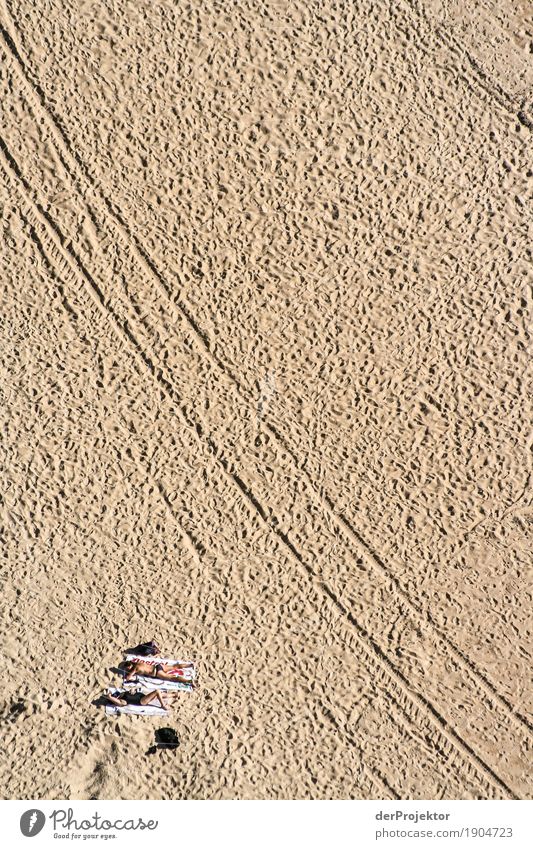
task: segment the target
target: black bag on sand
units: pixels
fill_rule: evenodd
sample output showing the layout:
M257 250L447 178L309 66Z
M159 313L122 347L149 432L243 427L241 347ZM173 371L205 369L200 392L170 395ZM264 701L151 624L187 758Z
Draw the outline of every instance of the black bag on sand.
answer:
M158 651L155 643L152 641L148 643L141 644L133 648L129 653L138 655L143 656L152 656L157 655Z
M180 744L180 740L175 730L169 727L165 727L160 729L156 730L155 734L156 744L159 748L165 748L176 749Z

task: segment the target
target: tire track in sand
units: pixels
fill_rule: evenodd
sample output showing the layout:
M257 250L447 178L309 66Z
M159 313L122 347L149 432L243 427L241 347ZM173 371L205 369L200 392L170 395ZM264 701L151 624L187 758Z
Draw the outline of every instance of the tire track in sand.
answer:
M323 698L313 691L313 700L322 716L349 745L356 748L361 753L361 763L360 774L364 775L382 798L401 799L400 795L376 766L371 767L364 763L360 746L353 736L344 729L342 721L335 713L335 709L330 704L326 705ZM95 779L104 775L101 769L102 757L93 758L88 751L83 758L85 765L82 770L87 773L84 780L76 783L76 787L83 788L91 787L90 793L86 788L79 798L84 798L92 793L91 799L101 796L101 782L98 782L100 790L92 788ZM63 296L64 285L50 257L55 258L55 254L51 252L49 257L34 227L28 219L21 213L22 220L31 241L41 257L52 279ZM169 500L163 485L147 470L147 466L137 458L135 462L145 471L148 480L152 482L159 492L170 514L186 538L188 532L182 528ZM69 320L74 322L78 334L81 330L77 325L78 313L67 304L66 312ZM200 560L201 553L195 540L192 540L188 550ZM303 680L312 683L307 671L296 661ZM94 792L100 792L100 796L94 796Z
M162 368L156 368L153 357L142 348L126 321L121 320L106 301L104 294L50 216L32 197L35 193L22 174L14 158L2 139L0 143L2 164L8 178L14 184L33 217L47 236L64 263L68 266L81 285L88 289L94 303L111 324L117 337L128 346L132 347L152 376L163 389L164 393L176 405L179 418L199 445L202 451L207 447L230 483L238 488L245 500L268 530L274 532L282 542L293 564L305 571L309 579L319 587L333 602L342 615L353 628L358 644L371 666L376 665L386 672L393 685L427 716L430 721L449 744L455 747L471 765L491 783L495 784L510 798L519 798L508 785L476 752L457 732L427 698L415 690L403 673L399 671L333 590L317 576L313 569L304 559L274 518L269 520L267 512L251 490L231 466L211 437L205 435L200 424L192 419L181 405L182 400L176 392L171 382L164 376Z
M451 31L437 21L432 21L424 4L418 0L403 0L402 5L408 8L416 15L426 31L426 38L430 34L452 54L461 61L465 59L470 67L470 73L476 83L492 100L496 100L501 107L528 129L533 129L533 125L521 109L516 113L515 105L517 97L509 94L502 85L490 78L480 65L478 60L471 54L463 42ZM429 55L430 49L426 42L425 48Z
M95 198L100 200L117 231L130 248L140 266L154 281L159 292L169 301L171 308L177 310L192 330L201 352L234 386L242 400L248 404L252 403L248 392L242 387L237 378L211 350L208 337L203 332L183 302L172 299L172 290L135 235L130 230L121 213L113 205L93 179L79 156L71 147L57 117L51 114L47 106L44 92L33 79L22 56L22 49L16 45L15 36L0 25L0 32L6 51L10 54L29 101L46 124L50 134L56 143L58 156L69 179L83 201L91 220L98 231L98 225L83 188L75 177L73 171L85 182ZM275 426L264 420L260 423L290 456L298 471L304 476L313 499L361 555L370 560L376 569L390 582L404 607L434 633L455 659L466 668L486 695L495 700L522 732L526 729L531 734L533 730L533 724L515 708L473 661L436 623L429 610L424 610L414 602L399 580L379 555L344 515L337 513L333 499L326 491L317 492L314 484L294 453ZM101 299L104 295L96 288Z
M338 716L333 704L313 691L314 702L326 720L347 743L361 752L361 771L375 786L383 797L402 798L383 775L376 764L371 765L365 764L359 743L352 732L346 730L346 724ZM398 702L400 696L394 697L387 688L388 680L382 680L381 689L386 695L387 704L393 708L389 713L389 719L404 736L415 741L420 740L420 729L415 722L416 718L409 715L409 708L402 709ZM32 224L23 215L22 218L30 237L42 258L52 279L56 281L58 290L64 291L63 284ZM433 748L453 770L455 774L463 774L465 763L457 764L457 752L452 747L448 752L433 742ZM147 473L147 477L158 489L173 519L179 524L179 520L169 503L162 483L147 471L146 464L138 460L134 461ZM301 671L302 678L309 681L308 672L296 661ZM71 307L67 312L68 317L72 322L72 314L78 315ZM339 634L343 640L343 645L347 644L346 635ZM395 711L399 718L392 716ZM75 322L78 334L80 329ZM404 717L398 714L401 709ZM395 706L398 710L394 711Z

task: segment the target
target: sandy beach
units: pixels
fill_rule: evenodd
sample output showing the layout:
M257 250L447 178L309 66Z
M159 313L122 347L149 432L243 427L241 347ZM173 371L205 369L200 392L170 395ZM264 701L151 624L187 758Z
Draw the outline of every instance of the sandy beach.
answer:
M529 2L418 0L338 2L130 0L2 0L0 7L2 302L0 337L2 593L0 603L2 662L0 792L3 799L524 799L533 797L531 463L533 15ZM92 703L111 682L125 647L156 636L169 656L196 660L199 688L176 699L170 718L109 716ZM147 755L158 727L171 724L182 740L178 750Z

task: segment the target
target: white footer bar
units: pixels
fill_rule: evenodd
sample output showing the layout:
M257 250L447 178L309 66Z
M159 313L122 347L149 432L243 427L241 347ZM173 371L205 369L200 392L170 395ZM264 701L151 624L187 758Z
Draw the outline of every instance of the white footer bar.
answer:
M127 849L168 849L182 845L223 849L309 849L385 847L432 849L443 847L490 847L494 849L527 849L533 846L533 801L411 801L407 802L355 801L0 801L3 846L42 849L53 846L109 846Z

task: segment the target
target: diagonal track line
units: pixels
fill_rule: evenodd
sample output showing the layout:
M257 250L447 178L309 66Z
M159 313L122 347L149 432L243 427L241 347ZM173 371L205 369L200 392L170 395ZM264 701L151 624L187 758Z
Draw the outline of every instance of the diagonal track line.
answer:
M201 561L201 553L198 549L197 543L181 525L173 509L163 484L147 471L147 464L139 464L144 467L148 478L156 487L169 513L181 532L186 546L197 561ZM400 799L400 795L385 778L377 767L371 767L363 762L361 752L361 770L366 776L381 792L384 799L388 796L394 799ZM22 213L22 219L28 230L31 240L36 247L51 277L58 281L58 289L62 291L62 287L55 269L49 259L45 249L35 229L28 219ZM333 726L338 733L345 737L348 743L360 750L358 745L352 734L345 731L331 708L327 706L322 698L315 696L315 701L327 722ZM305 679L306 674L302 673Z
M518 119L521 124L529 129L533 129L531 122L523 111L516 112L513 105L519 98L510 94L495 80L490 78L488 74L481 66L479 62L469 51L463 42L456 35L437 20L432 21L424 3L419 0L404 0L403 4L413 11L438 42L444 45L448 51L470 66L470 72L476 83L492 100L496 99L500 106L512 116Z
M18 63L25 84L30 87L29 94L35 105L43 111L58 145L60 159L70 179L76 184L65 158L70 159L76 169L88 183L92 191L100 197L125 241L133 245L133 252L144 271L154 278L158 289L183 316L193 331L205 356L230 379L245 402L250 403L250 396L242 387L237 378L211 350L207 336L203 333L185 305L171 298L171 289L136 237L128 228L121 215L94 182L78 155L72 151L64 133L55 123L46 106L44 92L27 79L28 73L20 54L8 33L0 26L3 37ZM290 455L296 467L305 478L315 502L328 514L337 527L346 534L360 554L370 560L379 571L392 583L402 602L416 618L421 617L453 654L456 660L466 666L481 688L521 725L533 733L533 725L499 692L495 686L477 667L468 655L458 647L434 621L429 610L424 611L421 607L415 604L401 584L384 562L345 516L337 514L333 500L327 493L319 494L305 469L300 465L297 457L276 428L265 420L263 425ZM32 98L33 84L38 97ZM85 200L93 220L94 214Z
M34 192L21 173L16 162L4 141L0 139L0 159L7 176L15 186L31 213L48 237L64 263L83 287L87 288L95 305L113 328L120 341L133 348L164 393L176 406L178 416L203 451L206 447L220 467L230 484L238 488L249 505L269 532L273 532L282 542L293 564L304 570L309 580L316 585L329 597L354 630L356 640L367 659L384 670L395 687L424 712L440 734L465 757L478 772L484 775L486 780L497 785L509 798L518 798L514 792L496 772L490 767L458 733L426 697L414 690L408 680L393 664L388 657L330 587L318 577L280 527L279 522L275 517L270 518L254 494L246 485L211 437L204 432L200 424L194 420L182 405L182 401L172 384L164 375L162 368L156 368L154 361L138 341L126 321L121 320L106 301L100 288L52 219L32 197Z
M203 547L195 538L193 534L184 526L173 507L168 494L162 482L151 474L149 463L143 463L140 459L135 460L130 449L126 449L125 453L129 456L131 460L144 470L146 477L156 488L167 511L177 528L185 548L186 548L198 565L202 563ZM21 212L21 218L28 229L29 237L37 249L51 277L57 281L57 289L64 301L64 290L56 270L47 255L44 247L35 229L28 219ZM73 315L77 318L75 313L68 305L66 309L71 320ZM76 524L72 522L74 527L79 528ZM205 575L205 568L201 571ZM3 142L0 138L0 147Z
M188 323L204 356L232 382L243 401L251 403L250 395L241 385L237 378L211 350L208 337L201 329L184 303L172 297L172 290L138 239L129 229L122 216L95 182L77 153L73 152L65 133L47 107L45 95L39 85L33 81L20 52L8 31L0 24L0 33L6 50L11 54L29 100L47 123L50 133L56 142L58 155L67 175L83 199L93 222L95 217L82 189L73 175L71 168L87 183L91 192L100 199L121 236L131 247L132 252L143 270L154 280L157 289ZM475 663L438 625L428 610L415 603L393 572L345 516L336 512L336 508L332 498L324 491L318 493L305 467L300 464L292 449L275 426L263 419L262 424L290 456L296 467L306 480L311 496L319 508L325 512L343 535L349 539L360 555L368 559L385 578L390 581L404 611L408 611L430 629L447 648L456 661L466 668L486 695L504 710L521 732L526 731L533 735L533 725L497 688Z
M162 482L155 478L151 473L149 469L149 464L137 460L138 465L142 467L147 478L156 488L167 511L174 521L177 526L185 547L194 559L199 563L201 562L202 550L198 542L190 532L184 528L173 508L167 492ZM28 229L31 241L33 242L44 261L48 271L53 278L57 278L57 273L50 262L43 245L33 226L23 214L22 219ZM127 449L125 453L133 460L130 449ZM0 137L0 148L4 150L4 143ZM58 282L58 291L62 292L62 286Z

